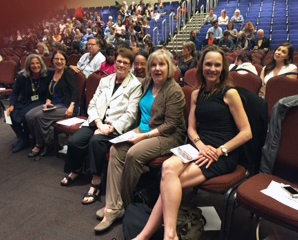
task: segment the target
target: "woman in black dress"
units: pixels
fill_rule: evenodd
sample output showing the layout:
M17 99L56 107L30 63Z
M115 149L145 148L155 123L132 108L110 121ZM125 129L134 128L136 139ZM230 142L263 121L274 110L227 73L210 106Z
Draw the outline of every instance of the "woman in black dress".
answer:
M181 53L183 57L180 60L178 66L180 70L181 74L181 77L184 77L185 73L190 69L195 68L197 65L197 61L196 57L197 57L195 44L191 41L189 42L184 43Z
M144 229L135 239L139 240L144 239L149 239L162 222L164 223L164 239L178 239L176 230L178 213L182 195L182 189L199 185L208 179L234 171L237 165L238 157L238 153L237 149L246 142L251 139L252 136L249 122L237 90L228 86L229 77L228 65L223 52L217 47L213 46L206 49L203 53L199 63L197 77L202 83L201 89L197 90L192 93L188 132L189 137L192 143L200 152L199 156L195 162L184 164L179 157L174 156L167 160L163 163L161 187L161 194Z
M6 111L7 115L11 116L12 122L12 128L18 137L18 141L13 145L13 153L18 152L29 146L29 132L25 118L25 114L33 108L40 105L44 104L46 100L46 93L48 88L49 82L46 76L47 74L47 69L45 64L40 56L35 54L31 54L26 58L24 70L18 74L17 78L14 85L14 89L10 99L10 107Z

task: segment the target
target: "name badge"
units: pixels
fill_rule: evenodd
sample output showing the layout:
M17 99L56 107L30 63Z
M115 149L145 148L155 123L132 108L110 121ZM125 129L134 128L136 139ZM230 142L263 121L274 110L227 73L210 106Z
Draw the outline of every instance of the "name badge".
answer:
M31 95L31 99L34 103L34 101L38 101L39 99L39 95L33 95L32 97Z

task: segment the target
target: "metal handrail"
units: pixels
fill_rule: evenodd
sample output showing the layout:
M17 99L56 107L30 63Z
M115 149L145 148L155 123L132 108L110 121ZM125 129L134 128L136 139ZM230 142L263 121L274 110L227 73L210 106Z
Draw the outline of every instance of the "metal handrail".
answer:
M206 2L206 13L209 13L210 7L210 1L208 0Z
M173 11L169 16L169 21L170 33L171 39L173 39L174 29L174 17L175 13Z
M158 44L158 33L159 35L158 27L155 27L153 30L153 42L155 46Z
M165 18L162 22L162 39L164 43L166 42L167 38L166 34L167 32L167 23L166 25L167 22Z

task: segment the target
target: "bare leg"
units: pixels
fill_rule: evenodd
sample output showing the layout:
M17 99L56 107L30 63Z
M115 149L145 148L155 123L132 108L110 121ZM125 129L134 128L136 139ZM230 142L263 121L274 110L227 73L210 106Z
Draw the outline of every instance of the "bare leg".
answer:
M94 174L91 182L91 183L96 186L100 185L101 181L100 177L95 175ZM82 201L85 203L88 203L94 201L94 198L92 197L84 197ZM90 194L94 194L95 191L97 191L97 189L91 186L90 187L90 188L88 192ZM98 193L99 195L99 192Z
M162 200L160 195L154 207L146 225L142 231L138 236L133 239L136 240L145 240L150 239L150 238L153 234L161 225L163 220L162 217L163 217L162 212Z

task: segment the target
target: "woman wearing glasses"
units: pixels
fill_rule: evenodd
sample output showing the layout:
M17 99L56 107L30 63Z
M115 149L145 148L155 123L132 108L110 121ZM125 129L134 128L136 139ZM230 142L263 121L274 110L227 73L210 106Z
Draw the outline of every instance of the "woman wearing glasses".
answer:
M136 134L127 142L115 144L111 147L106 190L106 206L95 213L98 217L104 219L95 228L96 233L102 231L110 227L113 222L124 215L124 207L133 202L133 191L143 171L143 166L147 163L156 158L170 153L170 149L183 144L186 133L186 127L184 117L184 112L185 98L181 88L176 82L173 77L176 69L168 53L163 50L157 50L150 55L147 64L147 75L143 86L144 90L143 96L140 102L141 117L138 128L134 130Z
M53 55L51 62L55 70L49 70L48 75L50 82L47 93L46 103L31 110L26 115L26 119L29 129L35 140L36 145L28 155L28 157L32 157L43 156L47 154L47 146L52 138L50 132L50 128L53 122L62 119L66 117L70 117L77 113L78 109L76 105L79 93L78 84L74 72L67 67L67 55L62 51L58 50Z
M131 50L123 48L118 50L118 55L116 61L116 73L101 79L98 87L88 107L88 119L77 133L70 137L68 143L68 156L65 165L65 172L70 173L60 182L63 187L71 184L78 178L82 168L83 161L86 155L89 154L91 172L93 176L90 189L83 197L82 204L89 204L96 201L100 193L101 176L104 164L106 160L106 155L109 151L111 144L109 140L131 129L137 118L139 101L142 93L141 84L135 76L130 72L134 60L134 56Z

